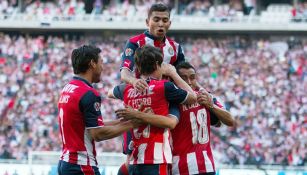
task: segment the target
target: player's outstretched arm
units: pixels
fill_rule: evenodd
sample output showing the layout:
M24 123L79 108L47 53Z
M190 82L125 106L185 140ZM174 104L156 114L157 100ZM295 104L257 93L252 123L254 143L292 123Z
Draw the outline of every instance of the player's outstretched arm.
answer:
M90 134L94 140L98 142L101 141L113 138L118 136L122 134L122 133L127 131L135 126L136 124L131 121L124 121L126 122L121 122L115 125L110 126L106 126L94 128L90 128L89 131Z
M215 116L224 124L228 126L233 126L235 125L235 121L230 113L230 112L227 111L220 107L215 104L214 103L212 97L208 92L204 91L200 92L197 97L198 103L204 106L210 110L210 112L214 113Z
M169 64L165 64L161 65L163 66L164 75L171 77L176 85L182 89L188 92L188 94L187 98L184 103L185 104L192 104L197 102L197 96L196 94L190 86L180 77L176 71L175 67Z
M124 68L120 71L121 77L121 81L122 81L129 84L134 84L132 83L138 79L134 77L131 71L125 68Z
M177 120L176 116L170 115L165 116L159 115L153 114L155 113L150 112L150 109L145 109L144 112L139 111L129 107L121 109L120 109L116 111L115 112L118 117L119 118L123 118L129 120L133 119L137 119L144 123L152 125L157 127L174 129L178 122L178 118Z

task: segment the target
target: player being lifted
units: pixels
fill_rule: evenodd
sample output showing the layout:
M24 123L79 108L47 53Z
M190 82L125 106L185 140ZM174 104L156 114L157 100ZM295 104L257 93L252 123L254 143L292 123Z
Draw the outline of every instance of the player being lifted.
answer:
M136 71L136 78L131 71L134 71L135 65L134 55L136 49L141 47L145 45L150 45L158 48L162 51L163 55L163 62L171 64L175 66L179 63L185 61L185 58L181 46L176 42L166 36L166 34L171 24L170 17L170 10L166 5L161 3L157 3L152 5L149 10L147 19L146 20L146 24L148 28L145 32L139 35L131 37L127 42L122 55L121 76L121 80L127 83L132 84L135 88L139 90L143 90L147 87L147 83L142 79L138 79L140 75Z
M192 104L196 102L196 95L191 88L179 76L176 72L175 68L169 64L164 64L162 67L163 56L161 50L155 47L146 45L141 48L137 49L135 56L135 62L140 73L142 79L148 84L148 88L144 91L139 91L130 84L116 86L114 89L109 95L124 100L125 105L132 106L135 110L142 104L145 108L149 107L152 111L153 114L142 113L142 115L137 115L141 112L127 115L129 113L129 109L118 110L116 113L119 117L123 117L127 119L136 118L146 123L133 131L132 138L134 147L130 163L134 165L129 168L129 174L143 175L169 174L169 170L172 157L170 142L170 132L169 128L174 128L178 121L178 118L170 118L172 113L169 110L170 104L178 104L183 103L188 104ZM178 88L171 82L167 80L161 80L163 73L173 79L174 81L180 88Z
M184 56L182 47L176 42L165 35L169 29L171 24L170 17L170 9L164 4L160 3L156 3L151 6L148 12L146 23L148 30L141 34L132 37L127 41L126 45L122 54L121 75L121 80L132 85L137 89L141 91L148 87L147 83L143 79L139 79L139 73L135 69L135 63L134 56L136 49L141 47L145 45L150 45L158 48L162 51L163 55L163 62L171 64L175 66L179 63L185 61L185 56ZM131 151L128 146L131 139L131 135L128 131L127 133L123 134L123 153L129 155ZM127 174L127 164L123 164L119 170L118 175L123 175ZM135 76L133 75L133 71L135 71Z

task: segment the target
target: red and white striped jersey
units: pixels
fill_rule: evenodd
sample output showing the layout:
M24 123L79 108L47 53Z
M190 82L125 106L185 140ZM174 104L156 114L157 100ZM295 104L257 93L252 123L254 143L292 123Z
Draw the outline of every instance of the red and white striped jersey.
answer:
M121 69L126 68L130 70L130 71L134 71L134 54L136 49L145 45L149 45L154 46L160 48L163 54L163 62L171 64L175 66L179 63L185 61L185 56L184 58L183 50L179 44L171 39L167 37L165 37L163 41L156 40L154 36L152 35L147 31L145 31L145 32L139 35L130 38L125 47L122 56L122 62ZM138 73L136 72L137 77L138 77Z
M85 80L79 77L75 77L72 81L63 88L58 104L59 113L58 117L62 141L63 143L62 154L60 158L62 160L73 164L84 165L97 166L96 154L94 140L90 135L88 129L91 128L101 127L104 125L100 110L101 98L96 90Z
M169 103L178 104L184 102L187 96L187 92L181 89L176 87L173 83L166 80L162 80L148 79L148 89L143 92L140 92L134 89L132 85L125 85L125 87L121 87L119 86L115 87L113 93L116 98L123 99L125 104L134 108L134 109L138 109L140 104L144 105L144 107L150 107L154 114L162 115L162 117L166 116L170 114L169 107ZM130 164L168 164L172 163L172 152L170 142L170 130L168 129L153 126L149 125L143 125L139 127L132 130L132 134L133 150L132 155L130 160Z
M204 107L197 103L190 105L180 105L180 120L175 129L171 130L173 142L173 152L172 175L189 175L203 173L211 172L215 172L215 167L212 152L210 145L210 122L210 118L214 117L212 114L210 117L210 112ZM217 101L214 102L220 107L221 107Z

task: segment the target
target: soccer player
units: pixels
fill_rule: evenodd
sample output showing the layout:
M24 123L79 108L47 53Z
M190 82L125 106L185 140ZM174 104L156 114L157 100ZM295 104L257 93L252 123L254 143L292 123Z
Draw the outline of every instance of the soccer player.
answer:
M138 79L140 75L136 71L136 78L132 73L134 70L135 64L134 55L136 49L145 45L150 45L158 48L162 51L163 55L163 62L171 64L175 66L179 63L185 61L185 58L181 46L170 38L166 37L166 33L171 25L170 16L170 10L166 5L161 3L157 3L152 5L149 10L147 20L146 18L146 23L148 30L141 34L130 38L126 44L124 51L122 55L121 76L121 80L132 85L139 90L143 90L147 87L147 83L142 79Z
M146 22L148 29L143 33L132 37L127 41L126 45L122 54L121 75L121 80L126 83L132 84L135 88L141 91L148 87L147 83L143 79L139 79L139 72L135 71L136 76L133 75L135 65L134 56L136 49L145 45L151 45L161 49L163 53L163 62L171 64L175 66L179 63L185 61L185 56L184 56L182 47L176 42L165 36L171 24L170 17L170 9L164 4L160 3L156 3L151 6L148 12ZM131 134L128 132L123 135L123 153L128 155L132 152L129 149L129 142L131 138ZM127 165L122 165L119 171L118 175L126 175L121 170L125 171Z
M210 125L217 125L221 122L229 126L234 126L234 121L230 113L223 109L221 104L217 100L204 90L199 91L196 72L193 66L187 62L182 62L176 68L178 73L184 81L186 81L198 94L198 102L191 105L180 105L180 120L175 129L171 131L173 140L173 152L172 175L190 175L194 174L211 175L215 175L215 169L212 152L210 145Z
M145 124L133 130L132 137L134 147L130 162L133 166L129 168L129 174L144 175L168 174L169 166L171 164L172 158L170 142L170 133L169 128L173 129L179 120L175 118L171 118L169 108L170 104L181 104L179 103L191 104L196 102L195 96L196 96L192 89L179 77L174 67L168 64L162 66L163 56L161 50L155 47L146 45L136 50L135 59L136 64L141 76L148 84L148 88L141 92L129 84L123 87L119 85L113 89L113 96L124 100L125 104L135 109L138 109L140 105L144 105L144 108L150 108L155 116L145 113L141 113L142 115L127 114L130 112L124 109L116 112L119 117L126 117L126 119L136 118L147 124ZM177 85L183 89L178 88L171 82L167 80L161 80L163 73L172 78Z
M58 103L58 108L59 112L58 117L62 141L63 145L62 152L58 166L58 174L61 175L100 175L97 165L95 146L94 141L101 141L115 137L130 129L135 125L130 121L114 121L109 123L110 126L103 122L100 109L101 103L101 98L98 92L93 88L92 83L99 83L103 65L102 60L99 54L101 50L93 46L84 45L84 46L73 50L71 58L73 70L75 75L69 83L65 85L61 93Z

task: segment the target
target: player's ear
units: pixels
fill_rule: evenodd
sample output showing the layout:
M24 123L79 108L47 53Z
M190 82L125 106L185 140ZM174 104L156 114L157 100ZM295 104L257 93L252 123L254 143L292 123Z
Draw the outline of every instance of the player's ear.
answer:
M160 66L158 61L156 61L155 68L156 69L159 67L161 67L161 64Z
M167 27L167 31L169 29L171 25L171 21L169 21L169 25L165 26Z
M92 58L89 64L90 67L95 68L96 68L97 64Z
M146 26L149 27L149 18L147 18L146 21Z

